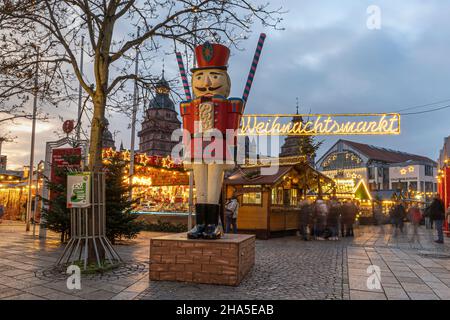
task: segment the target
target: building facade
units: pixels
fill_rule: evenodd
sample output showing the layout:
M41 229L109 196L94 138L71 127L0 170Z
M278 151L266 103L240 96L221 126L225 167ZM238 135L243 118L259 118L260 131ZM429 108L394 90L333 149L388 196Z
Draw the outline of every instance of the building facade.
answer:
M109 122L105 117L104 121L104 125L105 125L104 129L102 133L102 148L111 148L114 150L116 149L115 145L115 141L113 137L113 135L109 129Z
M178 118L178 114L175 109L175 106L169 95L170 89L168 82L163 77L157 84L155 88L155 96L149 103L149 107L145 110L144 119L141 124L142 126L141 131L138 132L139 142L139 152L157 156L166 156L170 155L173 148L178 142L171 140L173 131L181 127L181 123Z
M417 196L422 195L432 197L431 193L437 192L437 163L426 157L355 142L346 140L339 140L318 160L317 164L318 170L336 181L339 190L344 193L351 191L361 179L367 185L370 191L385 190L396 190L402 192L406 192L413 191Z
M450 136L445 138L444 139L444 143L442 149L440 150L438 162L439 169L438 176L438 192L441 198L444 202L446 208L450 207L450 146ZM446 225L447 230L449 229L449 225L447 220Z

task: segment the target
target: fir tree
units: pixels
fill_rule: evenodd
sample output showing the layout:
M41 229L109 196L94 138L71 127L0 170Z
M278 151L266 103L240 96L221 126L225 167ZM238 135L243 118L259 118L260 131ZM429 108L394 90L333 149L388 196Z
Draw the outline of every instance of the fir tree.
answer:
M124 238L131 239L136 237L139 232L143 230L144 226L142 222L136 221L137 216L131 213L134 202L128 199L129 192L127 183L124 179L124 174L128 163L116 155L107 161L104 165L104 170L106 174L106 235L113 244L116 239ZM43 208L43 216L46 220L45 226L50 230L61 234L61 242L66 241L70 235L70 209L67 208L67 173L72 169L66 168L58 167L54 169L55 171L56 181L51 181L46 176L46 183L51 194L51 199L44 199L47 208ZM71 156L64 159L71 165L80 163L80 158Z
M52 231L60 233L61 242L65 242L70 236L70 209L67 208L67 174L73 170L70 166L77 166L81 160L80 156L74 155L69 155L64 157L64 160L69 164L69 167L54 167L55 177L54 181L51 181L49 177L45 177L45 181L50 193L50 199L42 199L45 205L42 209L42 215L45 220L45 227Z
M114 244L115 240L123 238L131 239L136 237L139 232L143 230L144 226L142 222L136 221L137 215L131 213L134 202L129 200L129 189L126 179L125 170L128 166L128 163L122 159L117 154L112 157L104 164L106 175L106 234L109 240Z

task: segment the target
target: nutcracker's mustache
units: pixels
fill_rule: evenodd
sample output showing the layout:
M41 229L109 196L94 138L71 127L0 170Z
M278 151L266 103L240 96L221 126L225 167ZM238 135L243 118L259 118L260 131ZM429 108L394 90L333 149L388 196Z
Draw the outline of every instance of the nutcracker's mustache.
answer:
M198 90L202 92L211 91L215 91L221 88L223 86L219 86L217 87L208 87L210 88L202 87L194 87Z

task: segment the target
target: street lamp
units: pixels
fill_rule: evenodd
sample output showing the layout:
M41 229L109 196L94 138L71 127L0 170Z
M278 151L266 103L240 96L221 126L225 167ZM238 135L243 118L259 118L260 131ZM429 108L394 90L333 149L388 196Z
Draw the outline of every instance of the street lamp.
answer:
M36 60L36 67L33 93L34 97L33 106L32 125L31 148L30 153L30 157L28 187L28 192L26 218L26 231L30 231L30 220L32 205L31 207L32 195L32 186L34 159L35 140L36 122L37 107L38 91L38 83L39 61L39 47L36 47L36 53L37 51Z
M46 163L42 160L38 163L37 167L36 176L35 195L35 200L34 204L33 217L32 216L33 222L33 237L35 237L36 225L36 213L38 206L39 185L39 179L41 174L44 169L44 164Z

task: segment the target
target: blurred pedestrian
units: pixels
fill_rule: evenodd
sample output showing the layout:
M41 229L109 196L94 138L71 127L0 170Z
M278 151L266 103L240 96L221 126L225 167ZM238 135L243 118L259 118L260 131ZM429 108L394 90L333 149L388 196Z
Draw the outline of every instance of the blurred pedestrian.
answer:
M443 225L445 217L445 207L443 201L438 197L440 196L436 196L433 200L429 207L429 211L430 219L435 222L435 226L437 231L438 239L434 242L441 244L445 243L444 242L443 233Z
M383 213L381 204L377 203L378 204L375 204L373 211L374 218L376 223L376 225L380 227L380 231L383 235L385 233L384 226L386 219L385 215Z
M225 211L226 229L226 233L230 233L231 227L232 225L233 227L233 233L237 235L237 220L239 207L239 203L236 196L234 195L233 194L232 198L227 201L225 205Z
M413 236L412 234L411 242L415 242L416 238L419 243L419 238L418 229L420 225L420 223L422 219L422 213L420 209L417 205L412 205L408 211L408 220L410 221L413 228Z
M2 223L5 209L4 210L4 205L2 204L0 204L0 223Z
M354 223L359 210L358 208L352 201L348 200L343 206L341 211L342 217L341 229L341 233L343 237L353 237L354 235L353 225Z
M426 229L432 229L432 222L430 216L430 210L429 212L430 207L428 205L424 210L423 214L425 221L425 225Z
M328 208L326 204L322 199L317 199L315 205L315 215L316 219L315 228L315 236L316 240L325 240L325 237L324 239L326 224L327 220Z
M341 214L341 206L337 200L336 199L332 199L330 203L329 209L327 217L327 227L330 231L330 235L329 240L338 240L338 232L339 218Z
M390 215L391 221L394 231L394 237L398 237L398 231L399 229L401 233L403 233L403 229L404 223L403 225L403 220L406 215L406 211L404 206L401 202L397 204L391 209Z
M308 241L309 239L309 231L313 217L313 209L314 211L313 205L310 201L305 199L300 202L300 224L299 228L300 232L300 235L304 241Z

